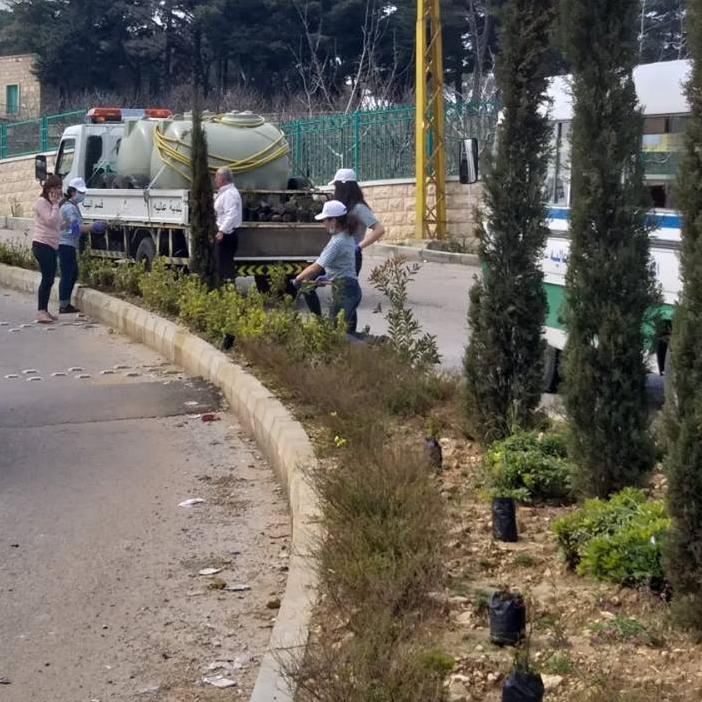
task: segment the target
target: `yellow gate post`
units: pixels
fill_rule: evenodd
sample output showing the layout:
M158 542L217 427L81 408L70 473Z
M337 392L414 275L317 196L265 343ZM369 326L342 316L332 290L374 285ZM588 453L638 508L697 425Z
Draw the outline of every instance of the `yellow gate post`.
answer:
M442 239L446 237L446 209L444 127L444 92L440 0L417 0L416 49L416 113L415 138L416 160L416 238L432 238ZM433 185L434 198L430 198L430 190Z

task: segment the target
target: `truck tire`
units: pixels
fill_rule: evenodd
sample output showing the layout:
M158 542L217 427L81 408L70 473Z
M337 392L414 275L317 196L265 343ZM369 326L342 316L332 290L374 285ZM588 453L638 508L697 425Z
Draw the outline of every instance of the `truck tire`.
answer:
M543 391L546 393L556 393L560 379L559 376L560 350L548 345L544 353L543 384Z
M155 245L151 237L144 237L139 243L135 255L135 259L137 264L143 263L147 271L151 271L153 259L155 258L156 252Z
M267 275L255 275L254 279L257 290L262 294L266 294L270 292L271 288L270 281Z

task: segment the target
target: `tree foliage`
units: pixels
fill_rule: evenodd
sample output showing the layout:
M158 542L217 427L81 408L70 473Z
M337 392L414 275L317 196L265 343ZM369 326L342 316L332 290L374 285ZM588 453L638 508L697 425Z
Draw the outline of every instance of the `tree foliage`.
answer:
M191 240L190 263L191 269L207 287L212 288L215 282L213 248L214 244L213 236L217 228L213 202L213 188L208 161L207 138L202 125L201 102L197 89L193 112L192 144L191 153L192 185L190 190L191 228Z
M544 187L547 168L550 129L544 109L549 57L549 37L554 11L553 0L510 0L505 8L501 38L502 49L497 66L497 78L503 109L503 120L499 128L496 158L485 180L486 226L481 234L480 253L483 275L471 291L469 319L471 334L465 360L470 415L477 431L486 439L496 439L506 435L514 425L528 426L541 396L543 343L541 339L546 310L546 301L540 262L547 235Z
M668 510L674 522L667 543L668 574L673 586L674 598L681 620L702 634L702 432L702 304L702 0L692 0L689 4L689 45L693 60L692 76L686 89L692 112L686 135L685 147L678 179L678 197L683 216L681 257L680 262L683 287L674 319L672 342L672 378L673 392L669 393L667 409L667 432L669 448L666 464L669 483Z
M645 387L646 375L644 325L647 312L656 300L654 271L650 260L646 211L649 205L644 187L640 154L643 120L637 101L632 72L638 58L635 24L639 0L560 0L565 54L573 66L573 90L572 203L570 217L571 250L566 281L566 323L568 334L564 357L566 407L572 424L573 457L579 468L576 477L577 487L586 495L604 497L626 486L639 484L654 463L648 427Z

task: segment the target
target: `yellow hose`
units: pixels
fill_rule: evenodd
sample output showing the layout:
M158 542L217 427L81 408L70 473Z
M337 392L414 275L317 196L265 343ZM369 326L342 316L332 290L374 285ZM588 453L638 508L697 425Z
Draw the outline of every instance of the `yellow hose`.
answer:
M231 161L224 157L213 154L208 154L208 160L219 162L209 166L210 172L214 174L218 168L225 167L230 169L234 174L247 172L263 166L286 155L291 150L282 133L276 140L258 152L249 156L244 159ZM184 153L179 150L180 146L190 151L191 145L177 138L167 137L157 125L154 132L154 142L158 150L162 162L170 167L189 181L192 179L191 170L191 158L189 153ZM234 127L243 128L257 128L266 122L262 117L258 116L245 117L237 116L235 124L227 124L226 115L216 115L203 120Z

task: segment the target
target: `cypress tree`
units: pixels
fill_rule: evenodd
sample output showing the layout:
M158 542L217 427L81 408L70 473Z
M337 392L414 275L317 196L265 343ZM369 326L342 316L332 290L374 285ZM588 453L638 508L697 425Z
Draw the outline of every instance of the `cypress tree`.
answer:
M529 425L540 399L543 371L543 349L542 332L547 305L540 262L548 231L546 225L545 188L550 136L550 128L545 112L548 67L550 62L549 35L554 15L554 0L509 0L502 15L501 50L496 69L496 75L503 105L503 119L498 129L497 153L485 178L485 226L481 232L479 251L483 277L472 288L469 321L471 334L465 357L469 417L477 433L486 441L505 436L515 426Z
M196 91L192 116L191 159L191 169L192 177L190 195L190 211L191 233L190 268L208 287L213 287L216 279L214 261L214 234L216 230L216 220L214 210L213 189L212 180L209 169L207 140L202 123L199 95Z
M673 586L674 605L682 622L702 634L702 87L702 0L691 0L688 4L688 44L693 60L692 76L687 86L687 93L691 108L691 118L687 129L684 152L678 177L678 199L683 217L680 265L682 289L673 324L671 365L673 393L669 393L666 411L668 447L666 466L668 478L668 509L673 521L666 545L667 575Z
M568 334L564 357L565 403L571 425L573 458L579 468L575 483L583 494L604 497L627 485L639 484L653 465L652 444L649 433L645 392L644 323L647 310L655 301L655 280L650 258L646 212L649 204L643 182L641 151L643 118L639 109L632 72L637 60L636 18L640 0L560 0L565 55L574 68L572 90L574 103L570 229L571 247L567 276L565 320Z

